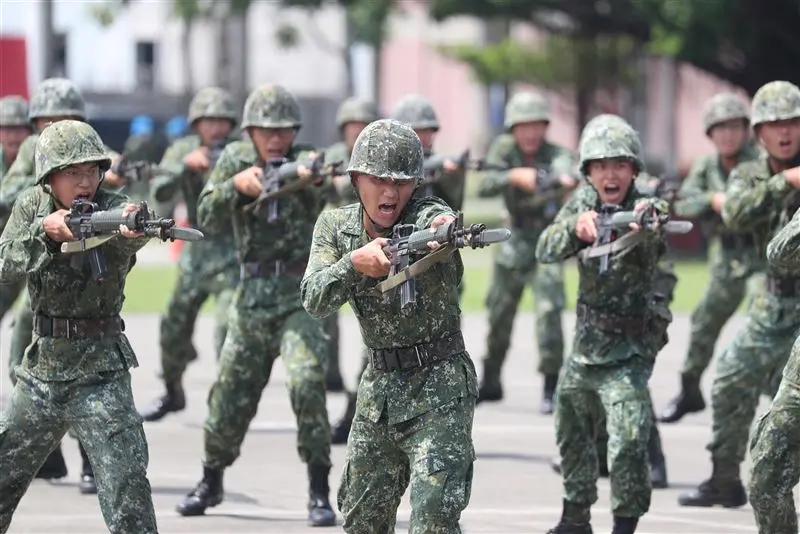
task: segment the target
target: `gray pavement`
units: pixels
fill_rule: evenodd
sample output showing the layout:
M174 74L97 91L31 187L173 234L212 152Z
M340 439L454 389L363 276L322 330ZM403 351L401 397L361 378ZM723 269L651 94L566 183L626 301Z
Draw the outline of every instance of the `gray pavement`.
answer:
M306 478L295 448L294 422L285 388L285 375L279 363L263 398L239 459L225 474L226 501L208 512L207 517L183 518L174 513L174 506L201 476L202 426L206 412L205 397L214 377L215 364L212 352L212 323L209 317L201 318L195 338L202 355L187 373L188 409L159 423L144 424L150 447L150 478L161 533L283 533L312 531L305 523ZM513 346L504 374L507 399L501 404L481 406L476 413L474 437L478 457L470 506L461 517L464 533L543 533L555 524L561 511L561 479L549 470L548 461L556 452L552 419L537 413L542 383L534 371L536 358L531 314L518 316ZM751 509L682 509L676 505L677 496L710 475L710 461L704 447L709 435L710 415L708 410L677 425L661 427L667 455L671 488L654 492L651 510L640 523L640 534L723 534L756 532ZM80 463L75 440L64 438L65 452L70 471L67 483L34 482L23 499L12 522L10 533L74 533L89 534L106 532L95 496L79 496L76 486ZM157 316L127 316L128 333L142 365L132 373L137 404L143 404L162 392L158 379ZM660 357L651 383L657 408L661 409L675 392L688 329L688 318L677 317L671 329L671 342ZM352 380L358 367L359 335L353 315L342 316L346 376ZM487 324L481 314L464 318L464 331L475 360L481 357ZM610 533L609 490L608 480L599 481L599 500L592 510L595 533ZM331 481L335 498L345 449L335 446ZM329 418L336 419L345 407L343 395L329 395ZM410 507L406 496L399 513L398 532L407 532ZM7 319L1 331L2 354L6 354L10 332ZM738 317L724 332L723 341L729 340L742 319ZM1 397L7 398L9 390L4 360ZM567 314L567 332L572 332L573 314ZM705 391L710 391L711 372L705 377Z

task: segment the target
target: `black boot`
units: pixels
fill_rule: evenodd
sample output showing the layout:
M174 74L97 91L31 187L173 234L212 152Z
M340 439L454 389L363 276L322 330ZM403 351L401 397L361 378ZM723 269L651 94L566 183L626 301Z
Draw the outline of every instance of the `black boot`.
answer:
M81 480L79 484L79 492L82 494L97 494L97 488L94 473L87 454L83 446L79 442L79 450L82 460L82 465Z
M503 400L503 390L502 386L488 386L486 383L482 383L479 388L478 396L476 404L480 404L482 402L497 402Z
M346 444L349 436L355 414L357 401L357 396L354 392L348 395L348 402L345 413L341 419L332 426L331 444L336 445Z
M45 462L36 474L35 478L39 479L54 480L66 477L68 473L64 458L62 452L60 443L50 454L45 461Z
M706 406L700 388L700 382L699 378L690 377L686 375L681 375L681 390L678 396L672 400L659 417L658 421L664 423L672 423L680 421L687 414L703 411Z
M577 505L564 500L563 506L562 516L558 524L553 528L547 531L547 534L594 534L590 522L590 506Z
M330 466L308 466L309 481L308 524L313 527L322 526L336 526L336 516L332 509L329 500L329 494L330 490L328 481Z
M204 515L206 509L212 507L216 506L222 502L224 494L223 489L223 469L214 469L204 466L203 469L203 477L194 490L187 495L176 507L176 511L183 516L193 516Z
M695 491L679 496L679 502L680 506L703 507L721 506L725 508L737 508L743 506L747 503L747 496L739 475L739 466L715 460L711 478L701 483Z
M634 534L636 530L638 524L639 518L624 517L614 516L613 529L611 534Z
M183 392L181 381L175 381L166 383L166 393L161 397L157 399L143 409L140 413L144 421L151 422L159 421L171 412L176 412L185 409L186 404L184 390Z
M345 388L343 380L341 377L334 377L332 378L326 378L326 391L333 393L340 393L345 391Z
M541 414L548 415L553 413L554 405L553 401L558 379L558 375L545 375L544 380L543 396L540 411Z
M653 489L664 489L668 488L667 473L665 459L663 452L660 446L660 438L656 432L651 432L651 436L648 442L648 458L650 469L651 484Z

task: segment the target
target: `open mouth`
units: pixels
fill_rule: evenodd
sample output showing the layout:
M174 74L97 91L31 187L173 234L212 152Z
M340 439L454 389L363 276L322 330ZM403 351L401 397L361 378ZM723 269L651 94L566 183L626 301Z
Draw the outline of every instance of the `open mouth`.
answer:
M604 190L605 194L610 196L614 196L620 193L621 189L619 185L613 184L609 184L604 186Z
M75 196L75 199L85 200L89 200L90 196L90 194L88 193L82 193Z
M379 205L379 212L382 214L388 215L389 214L393 214L397 205L393 204L384 203Z
M791 144L791 140L780 140L779 142L779 146L783 149L787 149L790 148Z

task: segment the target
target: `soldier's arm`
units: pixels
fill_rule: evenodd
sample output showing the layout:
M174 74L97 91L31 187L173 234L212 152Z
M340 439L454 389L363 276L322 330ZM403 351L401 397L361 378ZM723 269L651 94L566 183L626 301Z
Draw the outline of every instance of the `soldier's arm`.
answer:
M30 194L24 194L12 208L9 220L0 238L0 284L13 284L25 279L27 275L35 272L46 266L59 252L60 244L47 237L43 225L43 219L37 216L38 195L36 191L31 190Z
M588 199L594 192L587 190L591 186L583 185L570 197L560 210L553 222L542 232L537 243L536 252L537 260L543 263L557 263L575 255L582 249L590 245L577 238L576 231L577 221L580 214L593 208Z
M19 153L15 161L9 169L0 185L0 206L9 211L19 195L25 190L35 185L35 161L34 156L36 136L31 136L24 141L20 148Z
M218 161L198 199L197 214L200 226L212 233L220 232L232 218L233 211L239 202L249 202L253 200L243 196L235 189L233 179L239 169L238 161L232 153L231 144L222 153Z
M708 191L706 164L705 158L699 158L693 165L689 173L682 183L678 196L679 198L674 204L674 211L679 216L689 218L696 218L711 210L711 202L715 193Z
M796 272L800 271L800 209L794 215L790 222L781 229L768 244L767 249L767 258L770 264L782 270L792 272Z
M460 210L463 206L465 193L466 177L466 172L462 169L450 172L444 170L437 184L443 193L442 197L454 210Z
M483 198L496 196L502 194L510 184L510 169L508 170L491 170L484 172L478 188L478 196ZM502 138L498 138L490 147L485 159L487 165L502 167L509 167L507 157L508 148L507 143Z
M565 175L574 176L575 161L571 152L561 147L555 147L555 154L551 162L551 170L555 176L560 176Z
M782 172L765 180L760 180L749 173L741 172L738 166L730 175L726 192L727 199L723 206L722 213L723 221L728 228L738 231L745 231L752 230L754 226L767 222L771 217L777 203L781 202L790 189Z
M165 153L158 167L158 174L150 183L150 191L153 199L159 202L167 202L176 197L180 190L180 184L188 172L183 160L187 153L186 144L179 141L171 145Z
M301 298L304 307L308 313L317 318L323 318L334 313L348 300L362 276L354 267L351 260L351 251L341 255L336 245L338 229L336 223L337 217L343 216L335 210L324 211L317 220L314 229L309 260L300 288Z

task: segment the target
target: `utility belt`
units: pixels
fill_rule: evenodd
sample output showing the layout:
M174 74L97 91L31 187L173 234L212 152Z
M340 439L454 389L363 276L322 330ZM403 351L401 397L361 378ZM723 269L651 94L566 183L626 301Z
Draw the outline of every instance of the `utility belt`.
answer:
M76 338L87 339L119 334L125 330L125 324L121 317L117 316L103 318L87 319L59 318L38 314L34 318L33 329L35 334L42 337L64 338L69 339Z
M766 283L767 291L772 295L780 297L796 297L800 296L800 278L794 277L781 277L767 276Z
M729 250L752 248L756 246L755 234L749 233L743 233L739 234L731 233L723 233L719 235L720 245L722 249Z
M466 352L465 345L461 330L444 338L427 343L423 343L408 347L385 349L368 349L372 365L375 370L383 372L406 371L426 366L436 362L448 360L460 353Z
M603 332L607 333L634 336L639 336L644 334L648 325L648 321L645 316L633 317L629 317L613 314L601 312L584 304L580 303L577 306L577 315L578 321L586 323Z
M296 260L288 262L280 260L249 262L240 264L240 280L245 280L255 278L264 278L281 276L286 275L300 277L304 275L307 265L307 260Z

